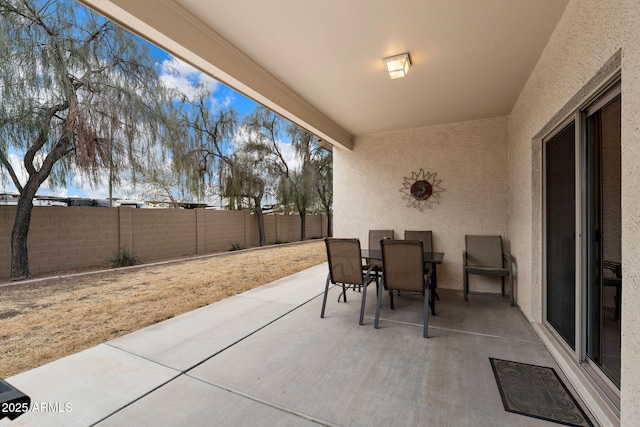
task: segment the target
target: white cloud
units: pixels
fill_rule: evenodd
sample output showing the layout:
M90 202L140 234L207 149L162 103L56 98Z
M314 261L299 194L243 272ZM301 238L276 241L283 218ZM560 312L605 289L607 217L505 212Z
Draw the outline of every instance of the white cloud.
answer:
M226 109L233 105L235 99L232 95L227 95L225 98L221 99L211 96L210 100L211 108L214 111L219 110Z
M284 159L290 170L296 170L300 168L300 161L296 156L294 148L289 144L278 141L277 143L280 150Z
M186 95L189 99L193 99L202 89L213 93L218 85L217 81L191 66L187 63L177 58L171 57L161 63L161 74L160 78L167 87L175 89Z

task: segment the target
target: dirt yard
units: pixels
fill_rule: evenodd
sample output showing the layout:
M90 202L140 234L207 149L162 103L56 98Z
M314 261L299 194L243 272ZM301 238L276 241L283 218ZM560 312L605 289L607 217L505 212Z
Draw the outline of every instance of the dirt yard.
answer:
M151 266L142 266L97 273L54 278L0 287L0 378L6 378L150 325L237 294L326 261L326 254L322 240L312 242L225 253L214 256Z

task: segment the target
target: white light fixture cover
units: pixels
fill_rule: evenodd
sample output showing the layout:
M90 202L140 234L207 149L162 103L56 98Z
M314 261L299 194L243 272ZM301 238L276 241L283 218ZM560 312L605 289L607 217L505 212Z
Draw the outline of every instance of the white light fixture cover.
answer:
M384 62L391 79L394 79L404 77L408 74L408 71L411 64L409 53L402 53L404 54L397 55L390 57L384 58Z

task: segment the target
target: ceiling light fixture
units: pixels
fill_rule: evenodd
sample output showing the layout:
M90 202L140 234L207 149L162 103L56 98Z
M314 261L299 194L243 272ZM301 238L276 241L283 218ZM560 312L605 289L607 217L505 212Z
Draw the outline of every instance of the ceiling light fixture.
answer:
M394 79L404 77L407 75L411 64L409 53L401 54L385 58L384 57L384 62L391 79Z

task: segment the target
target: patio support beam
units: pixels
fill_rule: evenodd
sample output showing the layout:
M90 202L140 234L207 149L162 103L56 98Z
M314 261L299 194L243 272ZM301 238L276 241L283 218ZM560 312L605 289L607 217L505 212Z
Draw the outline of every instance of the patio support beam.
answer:
M228 86L292 121L310 132L333 145L352 150L354 137L283 83L173 0L77 0L120 25L213 77Z

